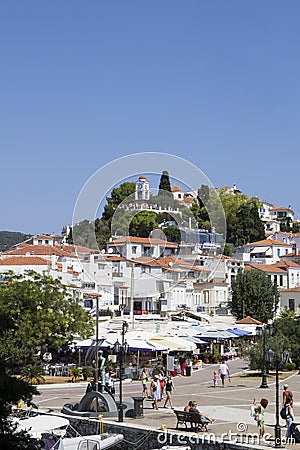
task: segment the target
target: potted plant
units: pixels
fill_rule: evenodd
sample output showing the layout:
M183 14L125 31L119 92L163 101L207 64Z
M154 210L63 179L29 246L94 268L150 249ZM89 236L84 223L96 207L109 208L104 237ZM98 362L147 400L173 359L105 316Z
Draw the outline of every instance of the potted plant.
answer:
M88 367L84 367L81 369L81 373L84 381L87 381L88 377L90 377L92 374L91 369Z
M211 354L209 351L207 351L203 353L203 359L205 363L210 363L212 355Z
M70 368L69 375L71 378L72 383L75 382L76 382L76 380L80 377L81 373L80 369L76 367L75 367L71 369Z

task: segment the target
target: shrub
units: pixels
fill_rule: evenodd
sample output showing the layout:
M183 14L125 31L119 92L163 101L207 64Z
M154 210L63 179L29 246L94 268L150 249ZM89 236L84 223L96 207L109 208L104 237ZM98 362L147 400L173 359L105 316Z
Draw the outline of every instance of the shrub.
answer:
M292 371L296 369L296 364L292 362L290 362L285 365L285 369L288 371Z

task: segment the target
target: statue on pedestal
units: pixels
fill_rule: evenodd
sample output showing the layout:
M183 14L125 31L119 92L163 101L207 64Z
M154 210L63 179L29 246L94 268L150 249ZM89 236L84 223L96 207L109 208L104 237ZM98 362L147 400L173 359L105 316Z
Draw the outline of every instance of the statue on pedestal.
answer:
M101 380L101 392L104 393L105 391L105 359L103 356L103 351L100 350L98 353L98 379Z

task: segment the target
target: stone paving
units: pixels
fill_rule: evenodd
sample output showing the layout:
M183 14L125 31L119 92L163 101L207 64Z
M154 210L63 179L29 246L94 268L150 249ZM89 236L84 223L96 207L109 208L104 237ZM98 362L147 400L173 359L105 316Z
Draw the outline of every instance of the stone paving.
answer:
M270 401L265 414L266 434L274 435L274 429L271 425L275 425L275 411L276 405L275 376L268 380L269 389L259 389L261 378L247 377L243 375L247 365L242 361L237 359L228 363L232 375L230 384L227 379L224 389L219 382L215 389L212 385L212 377L213 371L218 369L218 365L210 365L198 371L194 371L191 377L174 377L174 383L177 391L173 394L173 406L177 409L182 409L190 399L196 399L199 409L217 421L209 426L209 431L219 437L223 436L225 440L231 438L235 439L235 434L244 435L244 440L248 440L247 434L257 433L257 424L250 415L250 407L255 397L258 403L262 397L266 398ZM160 407L158 411L152 409L151 400L144 400L144 417L139 419L131 419L126 417L125 421L129 424L131 422L141 426L159 428L164 424L169 430L174 430L176 426L176 417L172 410ZM285 378L280 380L280 402L282 398L283 383L287 382L294 393L295 400L294 407L296 421L300 423L300 376L297 372L292 374L284 374ZM126 391L132 391L134 383L129 386L125 386L125 400L131 401ZM285 437L285 428L282 428L282 437ZM280 424L284 427L284 421L280 418ZM266 442L265 445L274 445Z
M269 389L260 389L261 378L245 376L247 367L245 362L238 358L228 362L231 374L231 382L227 381L224 389L219 382L216 388L213 387L212 379L213 371L218 369L218 365L207 365L201 370L194 370L191 377L174 377L174 383L177 391L173 394L173 404L176 409L181 409L192 399L197 401L199 409L217 421L209 426L209 432L225 441L229 439L240 440L243 434L243 441L248 440L247 434L257 433L256 423L250 415L250 407L255 397L258 402L264 397L270 401L266 411L266 434L274 435L275 413L275 377L268 378ZM33 400L42 408L50 408L57 412L61 410L62 405L68 401L79 401L85 391L86 383L69 385L49 385L39 386L42 395ZM152 409L151 400L145 399L144 404L144 417L137 419L125 417L124 423L128 425L134 425L144 428L161 429L163 423L169 431L176 429L176 417L172 410L162 408L163 401L158 411ZM281 375L280 386L280 408L282 396L283 384L287 382L294 393L294 408L296 421L300 423L300 375L296 372ZM134 381L129 383L123 382L123 396L125 403L133 404L132 396L141 396L142 386L140 381ZM267 447L273 447L275 442L260 442ZM285 437L285 428L282 428L282 437ZM284 427L284 421L280 419L280 423ZM118 390L115 397L118 401ZM286 447L295 448L295 445Z

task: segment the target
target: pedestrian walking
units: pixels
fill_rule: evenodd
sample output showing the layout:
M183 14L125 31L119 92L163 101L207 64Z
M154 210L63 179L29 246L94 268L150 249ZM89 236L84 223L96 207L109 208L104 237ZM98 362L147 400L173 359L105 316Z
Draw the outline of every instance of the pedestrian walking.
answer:
M284 384L283 393L283 402L282 406L286 412L286 405L290 403L292 401L293 404L294 397L293 392L288 388L288 384ZM286 427L288 427L288 422L286 418Z
M286 414L287 428L286 435L287 443L291 443L293 442L288 442L291 440L292 434L291 426L294 421L293 402L292 398L289 402L290 403L286 403L285 410L286 408Z
M147 372L146 368L143 368L141 375L142 386L143 390L142 395L147 398L149 397L148 386L147 384L148 380Z
M162 369L160 371L159 376L161 392L161 399L163 398L165 386L166 376L165 372L165 368L163 366Z
M254 403L255 420L257 421L259 432L259 438L262 439L264 435L265 429L265 410L268 404L268 400L266 399L261 399L260 404L257 405L255 400L254 398L253 405Z
M166 398L164 406L164 408L167 408L167 404L169 401L170 405L170 406L173 410L172 397L172 392L176 390L172 379L171 376L168 376L166 382L165 386L166 394Z
M219 368L219 372L221 379L222 383L222 387L226 386L225 385L225 379L227 376L230 377L229 367L228 366L225 362L226 361L222 360L220 365Z
M218 372L214 371L213 376L213 383L214 389L216 387L217 383L217 373Z
M185 355L184 354L179 357L179 361L181 369L181 376L184 376L185 375L186 361Z
M161 399L160 382L159 377L158 375L154 375L154 377L151 383L150 388L151 395L153 400L152 405L153 409L156 408L154 409L158 410L158 403Z

